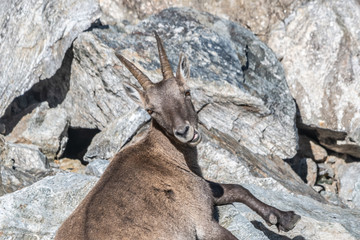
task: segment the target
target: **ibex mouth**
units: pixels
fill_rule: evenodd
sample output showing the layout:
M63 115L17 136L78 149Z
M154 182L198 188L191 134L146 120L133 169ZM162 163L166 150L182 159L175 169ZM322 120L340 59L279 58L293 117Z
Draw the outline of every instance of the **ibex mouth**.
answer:
M198 144L201 140L201 134L197 131L194 129L194 134L192 139L188 142L189 144L194 146Z

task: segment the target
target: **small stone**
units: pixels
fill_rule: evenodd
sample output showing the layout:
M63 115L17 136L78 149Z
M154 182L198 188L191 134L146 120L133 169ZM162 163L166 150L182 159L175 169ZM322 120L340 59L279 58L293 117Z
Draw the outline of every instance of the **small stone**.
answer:
M307 184L310 186L314 186L316 182L318 173L318 168L316 163L310 158L306 158L307 172L306 181L307 179Z
M323 186L317 185L315 185L311 187L315 190L315 191L320 193L320 192L324 191L325 188Z
M5 137L7 141L17 143L23 143L36 145L41 148L41 151L51 160L56 158L58 152L66 145L67 139L67 131L69 124L69 119L65 110L61 108L50 109L47 102L43 102L30 113L24 116L9 135Z

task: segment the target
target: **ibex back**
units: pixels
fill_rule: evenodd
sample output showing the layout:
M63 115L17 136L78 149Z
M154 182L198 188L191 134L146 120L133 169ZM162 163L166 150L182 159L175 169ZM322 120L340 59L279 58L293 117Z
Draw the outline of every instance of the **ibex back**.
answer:
M111 239L152 239L160 240L177 239L181 240L196 239L236 239L229 231L219 225L213 218L213 209L215 205L221 205L236 202L242 202L258 213L269 225L274 224L281 230L287 231L293 228L300 217L293 212L287 212L281 211L258 200L247 190L240 185L228 184L219 184L205 180L197 167L197 151L196 146L201 140L201 135L198 130L198 117L191 100L191 94L186 82L190 74L188 58L181 53L176 74L174 76L161 40L155 32L163 77L163 81L152 83L147 76L120 54L115 54L139 82L142 89L130 84L124 86L128 95L151 115L151 125L146 135L139 141L126 147L115 156L96 185L59 229L55 239L94 239L98 240Z

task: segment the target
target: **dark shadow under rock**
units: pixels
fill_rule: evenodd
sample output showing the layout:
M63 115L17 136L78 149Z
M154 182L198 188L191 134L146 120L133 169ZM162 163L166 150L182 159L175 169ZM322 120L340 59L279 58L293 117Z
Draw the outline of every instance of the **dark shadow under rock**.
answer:
M51 109L62 103L69 89L70 83L70 78L71 66L73 58L73 51L71 46L67 51L63 60L61 66L53 77L41 81L35 84L31 89L27 91L22 95L14 99L10 105L7 108L4 115L0 119L0 123L3 127L2 134L8 135L23 117L34 110L38 106L43 102L47 101Z

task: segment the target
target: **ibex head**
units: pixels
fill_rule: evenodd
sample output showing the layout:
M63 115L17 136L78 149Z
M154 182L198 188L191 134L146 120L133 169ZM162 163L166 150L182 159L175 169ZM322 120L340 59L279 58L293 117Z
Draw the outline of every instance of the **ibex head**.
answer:
M126 59L121 55L117 53L115 54L139 82L143 89L140 89L131 84L125 84L124 88L129 96L149 113L154 121L160 126L167 135L185 144L192 146L196 146L201 141L201 136L197 129L198 123L197 113L192 105L190 90L186 84L186 80L190 75L190 68L187 57L183 54L180 55L176 76L174 76L160 37L155 33L159 55L163 80L157 83L153 83L146 75L133 64Z

